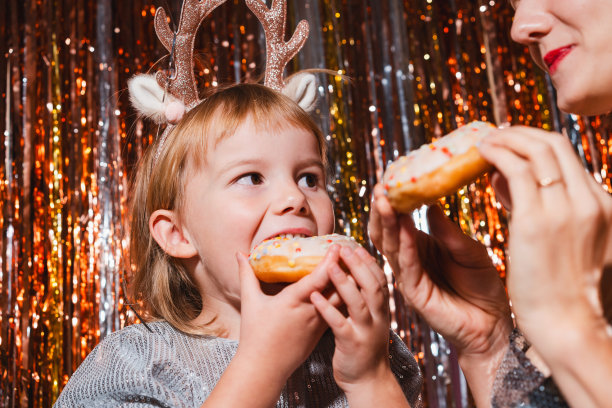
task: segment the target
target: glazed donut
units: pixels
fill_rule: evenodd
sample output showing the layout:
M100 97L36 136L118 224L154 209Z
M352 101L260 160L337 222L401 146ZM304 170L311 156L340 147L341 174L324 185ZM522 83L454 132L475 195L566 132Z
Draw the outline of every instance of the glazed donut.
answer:
M285 236L272 238L264 241L253 249L249 256L249 262L253 269L257 278L265 283L295 282L312 271L322 260L331 244L337 244L355 249L360 245L352 238L337 234L308 237L289 237Z
M476 143L494 130L495 126L489 123L474 121L429 144L424 145L406 155L399 158L388 166L383 176L383 183L390 203L395 210L401 213L407 213L425 204L431 204L440 198L452 194L465 185L473 181L491 169L491 165L482 158L476 147Z

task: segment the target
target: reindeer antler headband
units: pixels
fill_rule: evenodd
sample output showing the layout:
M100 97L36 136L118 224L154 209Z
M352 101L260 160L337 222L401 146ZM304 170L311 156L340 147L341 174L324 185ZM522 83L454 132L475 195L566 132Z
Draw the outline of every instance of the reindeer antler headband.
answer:
M193 67L193 51L195 38L200 25L213 10L227 0L184 0L178 27L176 33L170 29L165 11L161 7L156 10L154 23L157 36L168 51L174 64L173 75L169 76L161 70L154 74L138 74L128 82L131 102L140 113L150 118L159 124L167 124L159 142L154 162L156 161L170 131L185 113L200 103ZM289 41L284 41L286 18L286 0L273 0L270 9L260 0L245 0L246 4L260 21L264 29L266 44L266 63L264 85L281 92L292 98L306 111L313 110L316 100L316 81L312 74L304 73L293 76L289 83L285 83L283 76L285 66L299 51L307 40L309 31L308 24L305 20L299 22L295 31Z

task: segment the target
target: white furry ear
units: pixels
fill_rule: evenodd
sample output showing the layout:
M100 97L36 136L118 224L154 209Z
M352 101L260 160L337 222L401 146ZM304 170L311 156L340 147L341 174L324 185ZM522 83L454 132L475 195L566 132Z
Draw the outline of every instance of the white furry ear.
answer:
M128 87L130 95L130 100L135 109L143 115L151 119L158 124L175 121L175 117L169 118L167 110L170 105L172 110L176 110L176 104L180 104L183 108L184 113L184 104L167 92L164 99L164 91L157 82L154 75L144 74L139 74L128 80Z
M289 97L296 102L307 112L311 112L315 108L317 100L317 84L315 76L310 73L306 72L304 73L298 73L289 77L288 82L282 90L282 93Z

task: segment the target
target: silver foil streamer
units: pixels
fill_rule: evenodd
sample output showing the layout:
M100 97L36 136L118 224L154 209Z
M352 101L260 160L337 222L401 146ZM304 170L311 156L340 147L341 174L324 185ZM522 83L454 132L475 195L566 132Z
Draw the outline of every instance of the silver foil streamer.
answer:
M98 233L95 245L99 292L99 307L98 311L100 335L102 338L120 328L119 309L120 282L123 263L122 243L124 233L121 206L125 203L124 188L125 183L117 119L115 112L117 108L116 95L117 84L116 67L114 63L115 52L112 40L113 31L112 22L113 4L111 0L96 1L96 51L95 55L97 72L96 82L98 91L98 103L99 109L96 153L94 159L96 166L96 183L98 187L98 194L95 198L97 206L95 219Z

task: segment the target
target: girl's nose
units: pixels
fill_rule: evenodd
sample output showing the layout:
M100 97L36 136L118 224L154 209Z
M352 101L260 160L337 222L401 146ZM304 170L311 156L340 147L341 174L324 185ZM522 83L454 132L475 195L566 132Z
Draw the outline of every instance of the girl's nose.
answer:
M274 205L280 215L281 214L295 213L296 214L305 215L309 213L309 206L304 192L294 183L289 183L283 187L278 197L278 202Z
M511 30L511 38L515 41L525 45L530 45L538 41L550 32L554 23L554 18L548 9L548 0L523 0L517 4Z

